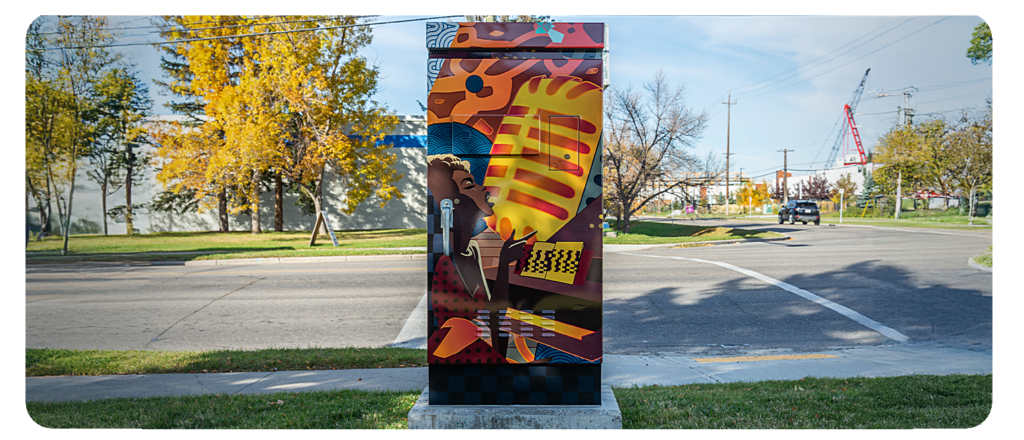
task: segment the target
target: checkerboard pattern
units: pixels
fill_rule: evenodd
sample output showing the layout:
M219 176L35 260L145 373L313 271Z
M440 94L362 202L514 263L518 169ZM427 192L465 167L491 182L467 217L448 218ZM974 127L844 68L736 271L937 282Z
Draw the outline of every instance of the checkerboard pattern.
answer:
M428 272L433 272L435 263L443 254L443 232L441 228L441 216L439 207L432 195L428 194L427 199L427 206L428 210L427 217L427 229L428 233L427 254L427 258Z
M520 274L527 277L539 278L573 285L579 267L583 246L583 242L560 242L556 243L536 242L531 247L529 253L525 258L524 268Z
M429 365L429 405L506 405L513 404L536 405L600 405L601 370L599 364L551 365L506 365Z

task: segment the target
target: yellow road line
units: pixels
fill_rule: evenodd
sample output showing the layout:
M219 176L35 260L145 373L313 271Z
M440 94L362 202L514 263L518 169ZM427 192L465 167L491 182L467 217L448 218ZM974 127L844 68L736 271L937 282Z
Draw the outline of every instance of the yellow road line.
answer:
M416 268L386 268L364 269L334 269L312 270L280 270L274 271L270 270L254 271L221 271L199 272L153 272L148 274L155 275L206 275L229 274L249 274L272 273L286 273L331 272L368 272L391 271L407 271L411 270L426 271L425 267L420 267ZM131 275L137 275L140 273L134 273Z
M802 354L798 355L775 355L753 356L720 357L698 358L690 358L693 360L703 363L732 362L748 362L759 361L782 360L824 359L837 357L837 356L822 354Z

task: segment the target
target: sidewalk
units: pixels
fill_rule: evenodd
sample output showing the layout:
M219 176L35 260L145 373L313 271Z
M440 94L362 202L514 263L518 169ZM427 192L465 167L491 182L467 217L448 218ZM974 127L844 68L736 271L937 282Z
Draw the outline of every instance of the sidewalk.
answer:
M992 352L923 344L902 344L889 346L846 348L798 354L780 351L762 353L776 358L739 357L719 358L713 362L703 356L666 353L655 356L606 355L603 361L602 383L613 387L761 381L766 380L794 380L806 377L875 377L920 374L992 374ZM121 397L146 397L209 394L251 394L285 392L320 391L342 389L422 391L428 384L427 368L375 369L271 372L94 376L26 377L26 401L81 401Z

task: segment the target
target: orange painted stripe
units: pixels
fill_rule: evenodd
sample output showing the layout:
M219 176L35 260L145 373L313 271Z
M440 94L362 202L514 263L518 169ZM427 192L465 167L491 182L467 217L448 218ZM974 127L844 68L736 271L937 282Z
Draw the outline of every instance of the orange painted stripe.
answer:
M497 133L501 134L518 135L521 129L521 125L513 124L501 124Z
M578 146L579 153L585 155L590 153L590 146L585 143L563 136L535 128L531 128L528 134L528 138L538 140L543 136L548 144L557 147L576 152Z
M514 145L508 144L494 144L492 147L491 154L494 155L507 154L511 154Z
M585 133L592 134L596 132L596 126L593 124L581 118L574 119L557 117L559 118L550 118L549 120L552 125L564 126L571 129L580 131ZM578 121L579 128L576 123Z
M509 116L524 116L529 114L530 107L524 106L511 106L507 114Z
M575 190L571 187L548 177L522 168L517 168L514 177L514 179L520 182L543 189L552 193L568 199L575 197Z
M561 207L553 204L542 199L523 193L514 189L509 189L506 200L529 207L553 216L561 220L565 220L569 218L569 213Z
M543 78L539 76L531 79L528 84L528 89L531 94L535 94L539 88L540 83Z
M574 99L590 90L600 89L600 87L594 84L587 82L585 82L576 86L572 89L566 95L567 99Z
M506 175L508 170L508 166L494 165L490 165L487 170L486 175L488 177L493 177L504 178Z
M526 342L526 339L520 336L516 335L515 342L516 347L519 352L527 362L531 362L535 360L535 356L529 349Z
M482 133L489 136L493 133L493 128L487 122L482 119L480 119L472 126Z
M565 76L558 76L550 81L545 91L549 96L557 93L561 86L567 82L574 80L577 81L582 81L577 78Z
M583 175L583 167L576 167L575 164L558 157L552 157L546 153L542 153L534 149L523 147L523 158L545 166L550 166L560 170L565 170L560 172L568 173L579 177Z

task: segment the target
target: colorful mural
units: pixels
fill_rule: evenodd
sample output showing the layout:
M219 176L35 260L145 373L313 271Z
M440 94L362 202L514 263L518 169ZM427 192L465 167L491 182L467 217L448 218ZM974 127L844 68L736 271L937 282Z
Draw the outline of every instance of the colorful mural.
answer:
M429 93L428 98L428 279L430 310L428 318L428 360L431 370L430 403L599 403L602 316L601 299L601 183L602 71L603 24L595 23L427 23ZM493 390L465 390L465 375L476 379L521 376L558 377L559 386L533 384L497 381ZM547 397L528 395L544 391Z

